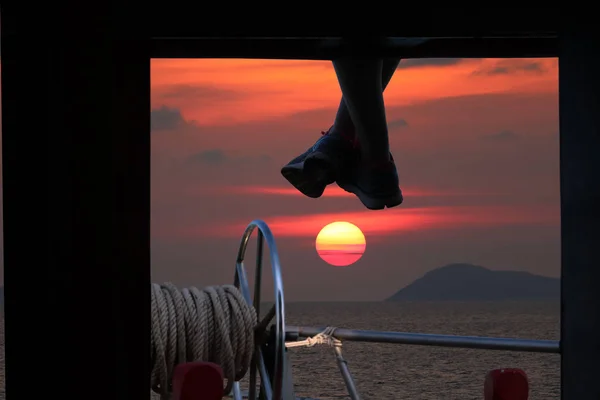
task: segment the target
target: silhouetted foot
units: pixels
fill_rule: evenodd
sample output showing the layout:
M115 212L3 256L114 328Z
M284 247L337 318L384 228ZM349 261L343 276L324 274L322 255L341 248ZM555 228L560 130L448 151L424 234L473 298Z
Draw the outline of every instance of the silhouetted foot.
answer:
M337 184L346 191L355 194L367 209L377 210L394 207L400 205L403 201L402 193L399 187L399 180L396 167L393 159L390 153L390 160L381 163L373 164L367 164L358 162L343 175L340 175L337 180Z
M356 158L356 142L340 135L332 135L327 131L322 133L322 137L310 148L305 152L291 161L281 169L282 175L297 189L306 196L313 198L317 198L321 196L325 190L326 186L336 181L338 175L341 170L347 168L347 164L352 160Z

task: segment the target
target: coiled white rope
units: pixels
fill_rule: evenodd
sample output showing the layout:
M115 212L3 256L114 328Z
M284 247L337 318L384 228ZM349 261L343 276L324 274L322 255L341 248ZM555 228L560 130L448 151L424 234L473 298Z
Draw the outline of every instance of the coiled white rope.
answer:
M151 388L165 399L170 398L172 377L175 366L181 363L195 361L213 362L220 365L227 380L224 392L229 393L234 382L242 379L249 368L254 348L254 329L257 322L257 317L254 308L248 305L237 288L231 285L207 287L201 290L194 287L179 289L173 284L167 283L162 285L152 284L151 304L152 308L151 345Z

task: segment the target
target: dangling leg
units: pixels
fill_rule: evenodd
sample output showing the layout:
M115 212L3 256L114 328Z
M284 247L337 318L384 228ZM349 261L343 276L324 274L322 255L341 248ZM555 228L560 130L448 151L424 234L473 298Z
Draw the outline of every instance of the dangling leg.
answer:
M336 170L343 170L347 168L347 164L355 161L357 152L356 129L352 120L343 95L333 124L328 131L322 132L323 136L310 148L306 152L292 160L281 171L284 177L301 192L309 197L318 198L323 194L326 186L335 181L338 175ZM382 66L380 90L385 90L401 59L385 59Z
M348 59L340 59L333 62L347 108L356 130L356 135L360 145L360 157L355 164L348 164L348 168L336 178L338 185L347 191L355 194L368 209L382 209L386 207L393 207L402 203L403 198L399 188L397 171L389 150L389 140L381 80L383 64L381 60L368 59L364 60Z
M342 96L333 125L329 131L330 134L341 135L354 139L356 134L356 129L349 112L344 96ZM381 83L382 91L384 91L394 74L400 62L400 58L391 58L389 59L383 59L381 77Z

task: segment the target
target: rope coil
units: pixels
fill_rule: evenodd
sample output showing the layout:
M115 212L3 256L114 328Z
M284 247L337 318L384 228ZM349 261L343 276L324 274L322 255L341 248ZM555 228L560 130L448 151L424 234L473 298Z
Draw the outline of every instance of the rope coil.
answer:
M173 372L176 366L181 363L195 361L213 362L220 365L227 381L224 392L229 393L234 382L242 379L250 367L254 346L254 329L257 322L257 316L253 307L247 304L239 290L233 285L207 287L201 290L194 287L179 289L171 283L160 284L152 284L151 293L152 320L151 333L151 361L152 365L151 380L152 390L160 394L164 400L170 397Z

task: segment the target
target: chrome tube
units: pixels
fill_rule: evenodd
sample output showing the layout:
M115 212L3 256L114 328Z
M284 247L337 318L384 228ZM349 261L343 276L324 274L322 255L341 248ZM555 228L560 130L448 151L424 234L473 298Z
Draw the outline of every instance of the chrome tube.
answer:
M334 349L336 356L336 360L346 386L349 395L352 400L362 400L359 394L354 381L348 368L347 363L342 354L341 348L336 346Z
M273 371L270 382L261 348L256 348L252 364L250 368L250 382L249 399L256 400L257 371L260 376L265 395L268 400L282 400L283 387L283 373L285 366L285 310L283 281L277 248L273 235L266 223L259 220L254 220L247 227L242 237L237 256L234 280L234 284L240 291L248 304L256 308L258 314L260 310L260 294L263 268L262 264L264 251L263 246L266 240L271 262L271 267L274 284L275 307L274 340L275 353ZM255 276L254 298L252 299L244 263L245 253L251 236L254 230L258 230Z
M335 337L341 340L365 342L389 343L445 347L499 350L546 353L560 353L560 341L492 337L462 336L417 333L347 329L337 328L334 333ZM311 337L323 331L325 327L288 326L286 332L288 339L294 340L298 338Z

